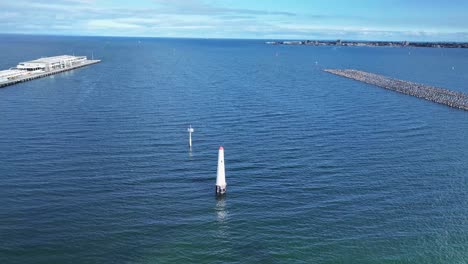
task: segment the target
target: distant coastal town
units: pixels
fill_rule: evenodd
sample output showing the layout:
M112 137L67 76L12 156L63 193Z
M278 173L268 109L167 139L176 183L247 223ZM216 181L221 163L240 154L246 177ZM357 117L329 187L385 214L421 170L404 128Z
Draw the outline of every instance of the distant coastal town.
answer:
M334 41L312 40L306 40L302 41L269 41L265 44L274 45L295 45L318 46L353 46L376 47L416 47L439 48L468 48L468 43L454 42L424 42L394 41L346 41L338 40Z

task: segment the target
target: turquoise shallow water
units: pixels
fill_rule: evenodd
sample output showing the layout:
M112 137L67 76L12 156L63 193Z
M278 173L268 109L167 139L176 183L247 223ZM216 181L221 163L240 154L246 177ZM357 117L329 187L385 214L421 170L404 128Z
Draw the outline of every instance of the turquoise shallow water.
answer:
M468 263L468 113L325 73L323 68L354 68L412 81L468 92L468 51L459 49L356 48L265 46L261 41L55 37L2 35L0 68L7 69L20 61L61 54L92 55L104 61L100 64L13 86L0 90L0 263L396 263ZM214 197L217 152L219 145L224 145L228 193L223 200ZM187 150L189 123L195 128L192 151Z

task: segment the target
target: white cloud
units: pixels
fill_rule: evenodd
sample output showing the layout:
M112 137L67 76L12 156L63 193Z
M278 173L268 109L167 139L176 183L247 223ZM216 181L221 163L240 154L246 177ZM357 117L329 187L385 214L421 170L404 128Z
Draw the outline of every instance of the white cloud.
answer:
M87 23L87 27L91 29L106 30L112 30L119 29L117 30L136 29L140 29L143 27L137 24L136 24L120 22L115 20L102 19L100 20L89 20Z
M213 37L254 38L289 38L304 39L323 38L332 39L336 38L347 39L440 40L468 40L466 30L453 27L445 28L401 26L390 24L375 23L367 18L356 16L343 16L303 14L297 14L280 10L270 11L236 8L223 6L215 1L206 2L201 0L152 0L145 6L133 6L129 3L106 6L103 1L87 0L63 0L51 1L15 0L15 1L0 1L0 30L9 33L39 33L93 35L146 36Z

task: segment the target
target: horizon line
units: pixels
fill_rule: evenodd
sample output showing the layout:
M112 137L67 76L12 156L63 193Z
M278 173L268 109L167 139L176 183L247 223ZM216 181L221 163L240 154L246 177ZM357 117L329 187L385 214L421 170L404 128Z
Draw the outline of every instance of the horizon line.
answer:
M210 40L246 40L279 41L304 41L308 40L317 41L335 41L339 40L347 42L360 42L358 41L367 42L406 42L404 41L415 43L468 43L468 41L437 41L433 40L425 41L398 40L367 40L363 39L359 40L353 39L342 39L338 38L334 39L314 38L309 39L305 38L300 39L296 38L241 38L219 37L173 37L151 36L136 36L114 35L91 35L69 34L62 34L30 33L8 33L0 32L0 35L11 35L34 36L39 36L72 37L91 37L114 38L134 38L157 39L187 39Z

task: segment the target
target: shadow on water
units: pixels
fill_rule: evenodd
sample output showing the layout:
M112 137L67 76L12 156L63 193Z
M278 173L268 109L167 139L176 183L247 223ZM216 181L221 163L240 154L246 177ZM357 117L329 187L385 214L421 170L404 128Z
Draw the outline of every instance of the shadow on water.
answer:
M222 239L227 239L229 234L228 235L229 225L229 214L227 209L227 205L225 195L220 196L218 194L216 197L216 204L215 208L216 218L218 225L217 236Z
M217 221L221 223L227 222L228 218L228 212L226 209L226 195L217 195L216 198L216 205L215 209L217 217Z

